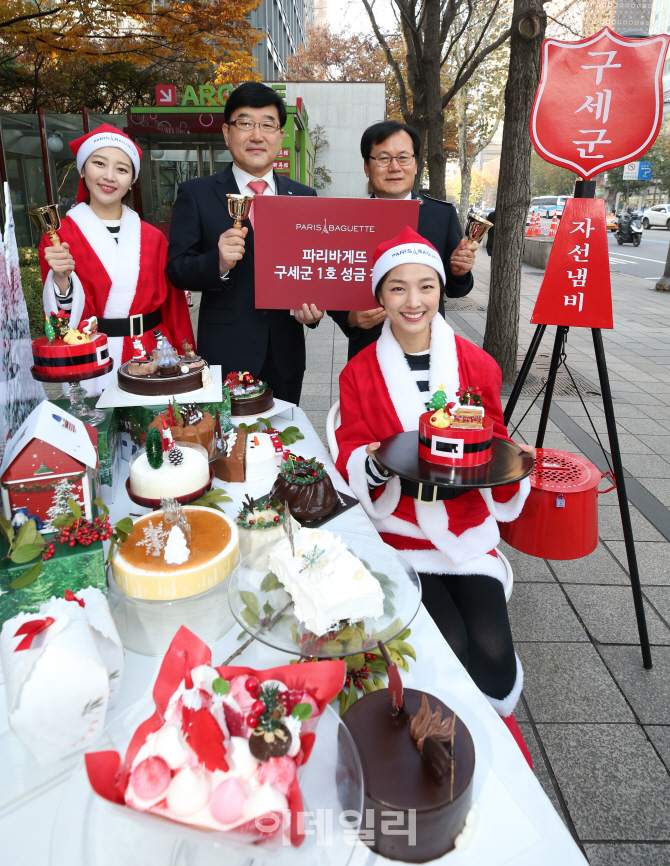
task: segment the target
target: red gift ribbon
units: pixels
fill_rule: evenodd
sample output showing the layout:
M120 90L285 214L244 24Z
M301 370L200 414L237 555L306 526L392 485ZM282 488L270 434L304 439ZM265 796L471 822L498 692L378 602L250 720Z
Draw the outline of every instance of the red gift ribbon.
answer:
M70 589L66 589L64 595L65 601L73 601L79 603L80 607L85 608L85 602L83 599L79 599Z
M31 648L34 637L49 627L56 621L53 617L46 617L45 619L29 621L20 626L14 636L26 635L13 652L24 650Z

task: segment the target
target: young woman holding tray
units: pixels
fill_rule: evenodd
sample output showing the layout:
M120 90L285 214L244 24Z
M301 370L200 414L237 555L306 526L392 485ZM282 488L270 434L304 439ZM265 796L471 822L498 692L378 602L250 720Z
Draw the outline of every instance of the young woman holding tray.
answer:
M75 330L81 320L97 316L99 332L107 334L110 354L114 361L114 370L105 376L83 383L90 394L99 394L111 377L116 377L118 368L135 355L133 341L139 340L149 355L156 346L154 331L159 330L179 352L184 339L194 343L188 307L184 293L175 289L166 279L167 241L160 231L144 221L123 203L140 169L141 151L129 137L110 125L104 124L90 133L70 143L81 178L76 204L62 220L59 235L61 245L53 246L46 234L42 239L39 250L44 289L43 300L45 314L61 309L70 312L70 325Z
M500 540L497 521L511 521L519 515L530 490L529 480L490 489L471 489L454 496L455 491L439 489L436 503L422 502L404 492L409 486L397 476L390 476L374 459L381 440L394 434L416 430L431 394L443 386L448 399L455 402L457 390L471 386L480 389L486 415L492 419L494 437L508 439L500 398L502 378L500 368L486 352L456 335L437 311L445 276L439 253L424 239L407 227L400 235L376 248L372 278L374 296L388 315L380 338L350 361L340 375L341 425L337 431L339 450L337 464L384 540L407 557L421 577L424 604L461 662L515 735L521 736L511 715L522 691L522 667L514 651L505 598L506 570L495 549Z

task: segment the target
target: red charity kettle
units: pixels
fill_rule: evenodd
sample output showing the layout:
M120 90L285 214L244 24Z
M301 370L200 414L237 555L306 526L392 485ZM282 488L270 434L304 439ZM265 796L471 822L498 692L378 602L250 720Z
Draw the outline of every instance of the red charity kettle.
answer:
M603 491L597 489L601 479L607 475L614 479L610 472L603 473L592 463L583 457L559 450L538 448L534 469L530 476L531 490L520 516L512 522L499 524L501 538L513 548L535 557L556 560L569 560L585 557L594 551L598 543L598 495L614 489L617 483Z

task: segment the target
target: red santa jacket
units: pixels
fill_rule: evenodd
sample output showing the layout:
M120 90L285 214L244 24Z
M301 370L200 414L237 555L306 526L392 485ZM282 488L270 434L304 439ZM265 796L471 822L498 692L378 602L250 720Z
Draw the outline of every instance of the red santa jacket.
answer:
M73 295L70 322L74 329L81 320L94 315L100 318L125 318L137 314L148 314L160 308L163 322L158 328L176 348L181 349L184 338L194 345L194 339L187 302L184 293L175 289L168 281L165 272L167 261L167 241L161 232L139 218L135 212L123 206L120 233L112 235L88 204L82 203L70 210L62 222L58 233L61 241L68 243L75 262L75 270L72 275ZM57 310L56 283L43 255L44 248L51 243L45 234L39 246L40 262L44 286L43 301L45 313ZM118 367L134 355L131 337L109 338L110 355L114 360L114 371L109 375L115 377ZM150 352L157 345L152 329L141 335L142 345ZM107 376L94 381L98 392L105 387Z
M382 488L370 493L365 472L366 446L396 433L418 429L418 418L425 410L426 393L420 392L388 319L378 341L361 352L350 361L340 375L340 403L341 425L336 433L339 447L337 465L385 541L403 552L419 572L438 573L487 574L506 582L506 570L494 551L500 539L497 521L511 521L519 515L530 489L528 480L501 488L472 490L455 499L432 504L422 503L401 494L399 478L393 478ZM448 401L456 400L456 390L469 385L481 389L486 414L492 418L494 437L508 438L500 400L501 372L494 360L481 349L457 336L441 316L435 316L431 323L430 367L429 378L431 393L444 386Z

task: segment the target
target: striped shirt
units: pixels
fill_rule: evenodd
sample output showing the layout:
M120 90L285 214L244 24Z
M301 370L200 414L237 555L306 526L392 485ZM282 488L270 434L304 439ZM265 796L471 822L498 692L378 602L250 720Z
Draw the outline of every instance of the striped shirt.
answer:
M65 294L61 294L57 286L54 287L54 292L58 308L65 311L71 312L73 297L73 283L70 276L68 279L68 288ZM101 220L114 239L118 246L118 234L120 230L120 220Z
M420 392L425 393L429 391L430 349L415 353L405 353L405 358L409 366L412 375ZM369 486L374 488L385 484L392 476L379 466L369 455L366 461L366 478Z

